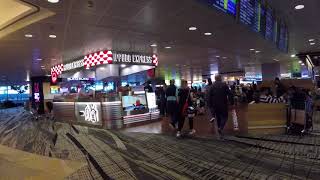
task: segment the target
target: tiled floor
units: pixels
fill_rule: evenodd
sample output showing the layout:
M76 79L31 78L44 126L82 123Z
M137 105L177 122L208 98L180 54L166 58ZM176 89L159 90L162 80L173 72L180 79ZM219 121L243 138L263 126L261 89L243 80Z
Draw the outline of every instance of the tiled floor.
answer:
M0 132L1 142L10 147L22 149L26 151L67 160L78 161L87 165L66 178L71 180L76 179L126 179L200 179L313 179L317 180L320 176L320 136L310 135L300 137L284 135L272 136L242 136L241 133L236 133L240 136L226 136L226 140L218 140L213 137L213 126L209 123L207 118L200 117L195 120L195 127L198 131L196 136L185 136L177 139L168 125L168 119L163 119L162 121L139 127L130 128L123 131L112 131L78 126L70 127L69 124L55 123L53 128L48 122L41 119L35 122L30 114L22 113L17 113L9 115L0 114ZM234 134L232 122L227 123L226 134ZM51 135L53 129L57 136L55 143L52 142L55 137ZM240 132L244 131L240 122ZM189 129L187 123L185 129ZM0 174L2 169L0 165Z

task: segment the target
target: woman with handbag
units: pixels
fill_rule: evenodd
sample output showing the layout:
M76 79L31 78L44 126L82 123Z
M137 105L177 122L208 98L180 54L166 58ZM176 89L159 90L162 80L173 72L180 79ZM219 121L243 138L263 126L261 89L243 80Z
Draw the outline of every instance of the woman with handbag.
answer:
M187 81L185 80L181 80L181 88L179 89L178 96L178 130L176 135L177 137L181 137L181 131L183 127L185 119L185 118L187 115L187 111L189 106L192 106L191 93L191 91L187 84ZM193 128L193 120L190 120L189 122L190 130L191 130L189 134L192 135L196 132L195 131Z

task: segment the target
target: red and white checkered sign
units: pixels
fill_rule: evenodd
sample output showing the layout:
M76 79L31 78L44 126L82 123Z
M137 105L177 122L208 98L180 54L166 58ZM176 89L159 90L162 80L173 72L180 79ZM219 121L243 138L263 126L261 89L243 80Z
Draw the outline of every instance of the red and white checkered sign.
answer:
M111 64L113 60L113 56L112 51L104 50L106 51L101 51L87 55L84 58L84 65L86 69L89 69L91 67L102 64Z
M152 63L156 66L158 66L158 59L157 55L154 54L152 57Z
M64 69L63 65L64 66L63 64L62 64L58 64L60 65L53 66L51 69L51 74L55 73L58 77L63 71Z

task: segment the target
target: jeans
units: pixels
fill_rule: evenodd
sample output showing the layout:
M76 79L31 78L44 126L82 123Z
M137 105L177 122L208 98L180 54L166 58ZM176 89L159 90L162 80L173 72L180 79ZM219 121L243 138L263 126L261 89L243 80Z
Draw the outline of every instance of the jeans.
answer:
M181 131L183 128L185 120L185 116L180 116L179 118L178 127L178 131ZM188 118L189 120L189 127L191 131L193 128L193 118Z
M177 107L178 109L177 103L176 101L167 101L167 112L169 115L171 120L171 124L174 126L175 126L178 120L178 118L177 120L178 116Z
M218 128L218 129L223 130L228 119L228 113L222 113L216 112L215 114L217 122Z

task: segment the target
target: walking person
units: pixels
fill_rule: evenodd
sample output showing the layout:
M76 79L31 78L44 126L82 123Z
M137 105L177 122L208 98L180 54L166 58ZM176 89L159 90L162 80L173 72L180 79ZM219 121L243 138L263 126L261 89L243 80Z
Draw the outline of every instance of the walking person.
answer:
M220 74L215 77L215 81L209 90L209 105L211 110L213 110L217 121L218 131L219 134L222 139L223 135L223 130L228 119L228 106L229 100L232 105L233 103L233 99L232 94L229 88L226 83L222 82L222 78Z
M166 104L167 111L166 111L170 117L170 125L175 129L177 129L176 125L178 120L177 119L177 109L178 105L177 102L178 90L176 86L175 85L175 81L173 78L171 81L170 79L170 84L167 88L165 94L166 94L167 106Z
M179 89L178 96L178 128L176 136L179 137L181 137L181 131L184 125L185 117L186 117L188 113L188 108L193 105L192 104L191 91L189 87L187 85L187 81L185 80L181 80L181 88ZM189 121L189 126L190 130L189 135L191 135L195 134L196 131L193 128L193 118L190 118Z
M208 83L205 87L205 96L206 104L210 113L211 116L210 121L211 123L214 122L215 118L215 114L213 109L212 109L210 104L209 91L213 84L212 80L210 79L212 78L208 78Z

